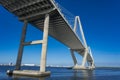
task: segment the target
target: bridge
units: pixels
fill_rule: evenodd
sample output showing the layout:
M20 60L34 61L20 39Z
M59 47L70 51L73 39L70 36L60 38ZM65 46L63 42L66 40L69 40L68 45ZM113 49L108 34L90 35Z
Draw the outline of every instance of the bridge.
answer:
M80 20L80 17L78 16L75 17L75 22L73 28L72 27L69 22L66 18L57 4L54 0L0 0L0 4L6 9L10 12L17 16L20 21L24 22L20 44L20 45L17 58L15 70L12 71L8 70L7 73L10 74L22 75L31 76L45 76L50 75L50 71L46 71L46 60L47 48L48 36L50 36L54 38L66 46L70 49L71 54L74 64L73 69L91 69L95 68L91 50L88 46L85 39L84 34ZM36 45L34 44L42 44L41 58L40 63L40 71L34 71L20 70L24 46L32 45ZM27 42L25 42L26 34L27 27L28 23L32 24L33 26L42 31L43 31L43 40L39 40ZM83 57L82 64L80 65L79 66L76 58L74 54L75 51ZM81 32L83 43L81 40L78 35L76 31L77 27L78 27L77 24L79 24L80 34ZM86 67L86 62L88 62L88 67Z

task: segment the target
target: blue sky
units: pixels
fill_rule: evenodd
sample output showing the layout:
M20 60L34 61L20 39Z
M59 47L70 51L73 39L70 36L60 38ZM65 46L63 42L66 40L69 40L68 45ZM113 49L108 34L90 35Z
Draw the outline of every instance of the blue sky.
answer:
M79 15L81 17L81 21L83 26L84 32L87 42L87 44L91 47L95 61L95 64L98 66L120 66L120 4L119 6L120 2L119 0L74 0L76 1L70 0L57 0L58 3L75 15ZM16 61L19 45L23 23L19 21L18 21L17 17L10 13L2 7L0 5L0 63L7 63L11 62L15 63ZM47 64L58 65L72 65L73 63L70 53L69 49L65 46L59 42L50 37L49 38L48 46L47 59ZM24 52L23 59L22 63L33 63L38 64L40 63L41 45L32 45L34 46L29 46L25 47ZM38 39L42 39L42 32L33 27L34 26L29 25L28 28L26 41L36 40ZM81 63L81 58L77 53L76 55L79 61L77 62Z

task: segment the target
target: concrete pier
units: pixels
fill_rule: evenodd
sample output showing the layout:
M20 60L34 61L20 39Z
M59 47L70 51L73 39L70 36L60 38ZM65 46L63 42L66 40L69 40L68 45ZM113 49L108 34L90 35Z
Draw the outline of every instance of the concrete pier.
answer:
M41 56L41 60L40 65L41 63L40 72L45 72L46 68L46 63L47 49L48 37L49 23L49 17L50 19L49 14L46 14L45 16L44 25L44 29L43 40L42 47Z
M44 72L37 71L31 70L12 70L14 71L8 70L7 73L8 75L15 76L22 76L35 77L41 77L50 76L50 71Z
M75 70L85 70L90 68L85 66L84 66L76 64L73 68Z
M85 70L90 69L88 70L92 70L96 67L89 66L87 67L79 65L75 65L72 69L77 70Z
M27 28L28 22L27 20L24 20L24 25L22 29L22 33L21 38L19 49L17 58L16 65L15 69L18 70L20 70L21 66L22 58L24 49L24 45L23 44L25 41Z
M48 37L49 23L49 14L46 14L45 17L44 23L44 27L43 40L29 42L25 42L25 38L26 34L28 21L26 19L24 22L24 26L23 27L21 41L19 50L17 59L16 63L15 70L12 71L8 70L7 73L9 75L14 75L23 76L38 77L49 76L50 74L50 72L46 72L46 62L47 48ZM29 45L33 45L34 44L42 44L41 61L40 59L41 63L40 64L41 66L39 71L27 70L19 70L21 69L21 65L23 53L24 46Z

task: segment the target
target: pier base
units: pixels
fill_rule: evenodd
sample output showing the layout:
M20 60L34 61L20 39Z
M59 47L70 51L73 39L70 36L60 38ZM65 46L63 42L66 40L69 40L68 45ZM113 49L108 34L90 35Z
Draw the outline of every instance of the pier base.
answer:
M35 77L41 77L50 76L50 71L44 72L37 71L31 70L14 70L12 71L8 70L7 73L8 75L13 76L22 76Z
M88 67L77 65L76 64L73 68L73 69L78 70L90 69Z
M91 69L92 70L96 67L90 67L92 66L87 67L79 65L76 65L72 68L75 70L84 70L89 69L90 70Z

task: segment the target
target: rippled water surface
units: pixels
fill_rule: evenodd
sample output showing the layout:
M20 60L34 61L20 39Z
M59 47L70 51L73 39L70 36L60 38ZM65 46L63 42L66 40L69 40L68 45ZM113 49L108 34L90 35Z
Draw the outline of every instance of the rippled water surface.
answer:
M46 69L49 71L51 71L51 76L47 77L38 78L22 77L17 77L13 76L15 77L10 77L6 75L6 71L9 70L14 70L14 67L12 66L0 66L0 80L120 80L120 68L97 68L94 70L75 70L64 68L52 68L50 67ZM22 67L22 69L29 70L39 70L39 67L32 67L28 66L30 67L25 66L27 67Z

